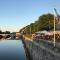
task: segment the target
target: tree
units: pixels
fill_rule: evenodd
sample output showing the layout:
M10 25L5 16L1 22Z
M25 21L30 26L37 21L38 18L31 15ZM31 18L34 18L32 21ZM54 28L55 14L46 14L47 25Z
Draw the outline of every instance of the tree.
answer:
M5 34L10 34L10 31L5 31Z
M48 30L48 31L53 29L54 27L54 15L49 13L48 14L44 14L39 17L37 21L34 22L36 23L30 23L32 24L28 25L22 29L21 30L21 31L26 30L24 31L28 34L32 33L31 34L38 31L43 30Z
M54 25L53 26L54 22L54 15L49 13L47 14L43 14L45 15L40 16L38 20L39 21L38 25L39 23L39 30L51 30L52 29ZM49 27L50 27L50 28L49 29Z
M2 34L2 31L0 29L0 34Z

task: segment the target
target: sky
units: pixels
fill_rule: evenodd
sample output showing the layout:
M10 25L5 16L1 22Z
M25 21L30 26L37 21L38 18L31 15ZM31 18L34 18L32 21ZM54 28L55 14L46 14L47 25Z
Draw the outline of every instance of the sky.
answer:
M54 15L54 8L56 8L59 14L60 12L60 0L0 0L0 30L4 31L8 30L12 32L14 31L14 32L18 31L25 26L29 25L29 24L34 22L39 19L37 18L43 14L48 13L53 13Z

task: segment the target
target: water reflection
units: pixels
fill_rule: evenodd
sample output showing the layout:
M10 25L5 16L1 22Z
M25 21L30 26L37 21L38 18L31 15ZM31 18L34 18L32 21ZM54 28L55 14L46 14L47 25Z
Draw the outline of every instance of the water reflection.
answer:
M4 40L0 41L0 60L26 60L25 53L23 46L22 41L18 40Z

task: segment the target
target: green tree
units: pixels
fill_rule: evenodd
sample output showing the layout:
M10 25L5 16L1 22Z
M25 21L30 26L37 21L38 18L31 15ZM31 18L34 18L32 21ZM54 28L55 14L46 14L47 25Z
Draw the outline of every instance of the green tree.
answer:
M2 31L0 29L0 34L2 34Z
M53 24L54 20L54 15L49 13L50 14L45 14L39 17L38 21L39 21L38 25L39 23L39 30L51 30L53 27L54 22ZM49 27L50 27L50 28L49 29Z
M37 21L34 22L36 23L30 23L32 24L28 25L20 30L20 32L24 30L26 33L26 34L30 34L41 30L52 30L54 27L54 15L49 13L48 14L44 14L39 17Z
M10 31L5 31L5 34L10 34Z

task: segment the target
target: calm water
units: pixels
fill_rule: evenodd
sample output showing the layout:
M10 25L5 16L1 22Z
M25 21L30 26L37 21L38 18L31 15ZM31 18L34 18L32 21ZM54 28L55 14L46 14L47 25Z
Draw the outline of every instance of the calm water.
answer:
M1 40L0 43L0 60L26 60L25 52L23 46L22 41L20 40Z

